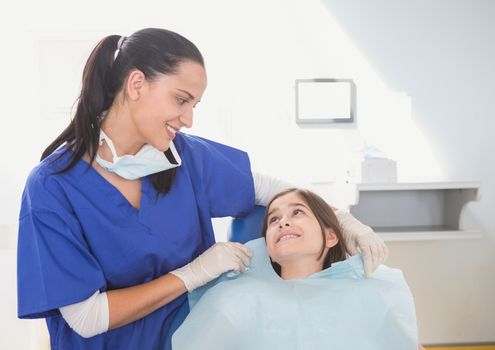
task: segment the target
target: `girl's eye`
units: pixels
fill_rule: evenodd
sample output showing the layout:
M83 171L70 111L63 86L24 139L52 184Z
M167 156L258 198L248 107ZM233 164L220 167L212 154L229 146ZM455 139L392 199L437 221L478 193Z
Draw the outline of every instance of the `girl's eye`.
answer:
M273 216L275 217L271 217L268 222L270 223L268 224L271 224L277 221L278 219L278 217L277 217Z
M303 214L304 212L300 209L295 209L293 213L295 215Z

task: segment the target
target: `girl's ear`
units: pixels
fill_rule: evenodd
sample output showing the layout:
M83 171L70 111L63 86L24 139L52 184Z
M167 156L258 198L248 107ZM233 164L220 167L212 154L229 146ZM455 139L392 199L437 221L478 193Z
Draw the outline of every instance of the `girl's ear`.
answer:
M333 229L329 228L327 229L325 229L325 236L326 240L325 247L327 248L331 248L338 244L339 241Z

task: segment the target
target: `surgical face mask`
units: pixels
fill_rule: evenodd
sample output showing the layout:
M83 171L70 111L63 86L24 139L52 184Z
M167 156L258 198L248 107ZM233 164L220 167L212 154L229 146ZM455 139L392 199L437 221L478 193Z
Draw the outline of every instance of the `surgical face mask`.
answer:
M163 152L148 144L144 145L135 155L124 155L120 157L117 154L112 141L101 129L100 132L99 142L101 146L104 139L112 153L113 159L112 163L103 159L96 153L95 161L108 172L112 172L128 180L134 180L149 175L177 167L181 165L181 160L172 141L170 143L170 149L177 163L175 164L170 162Z

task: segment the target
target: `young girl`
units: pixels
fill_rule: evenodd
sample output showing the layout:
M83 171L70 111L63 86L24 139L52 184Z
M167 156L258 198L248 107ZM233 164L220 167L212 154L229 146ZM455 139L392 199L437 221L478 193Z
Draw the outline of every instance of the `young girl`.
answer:
M288 189L276 195L267 206L262 232L263 236L246 244L254 253L249 270L237 276L227 274L190 294L189 298L191 312L173 336L173 349L321 349L418 350L415 311L412 295L400 271L380 265L371 278L365 278L362 256L354 256L347 259L339 223L330 206L313 192L297 189Z

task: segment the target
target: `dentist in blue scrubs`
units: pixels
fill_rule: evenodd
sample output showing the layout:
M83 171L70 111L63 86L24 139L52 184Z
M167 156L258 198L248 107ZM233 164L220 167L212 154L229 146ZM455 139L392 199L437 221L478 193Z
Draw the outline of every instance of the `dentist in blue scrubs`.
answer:
M171 335L184 318L184 310L187 306L187 293L230 270L243 272L249 264L251 252L239 243L215 242L211 218L249 214L255 203L266 205L273 194L290 185L276 179L252 173L248 155L242 151L202 138L181 133L179 129L192 127L194 108L201 99L207 83L203 57L195 45L179 34L162 29L148 28L136 32L128 37L110 35L100 41L90 55L83 72L82 87L74 117L68 126L43 152L40 163L29 174L23 194L19 222L18 253L18 317L23 318L46 318L52 349L169 349ZM387 257L387 249L376 233L348 215L342 226L349 250L364 254L370 272Z

